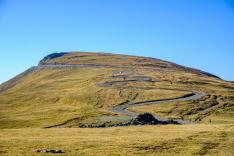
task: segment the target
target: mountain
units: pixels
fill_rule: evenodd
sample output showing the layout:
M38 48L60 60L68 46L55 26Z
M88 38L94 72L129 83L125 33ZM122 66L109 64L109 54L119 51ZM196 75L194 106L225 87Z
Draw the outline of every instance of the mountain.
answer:
M200 70L186 67L173 63L153 58L105 53L77 52L63 52L51 54L47 56L39 62L38 66L32 67L14 78L4 83L0 87L0 128L48 127L71 127L94 126L103 126L114 125L128 122L139 113L149 112L156 116L157 119L171 119L179 121L182 123L193 122L233 123L234 103L234 83L225 81L214 75Z

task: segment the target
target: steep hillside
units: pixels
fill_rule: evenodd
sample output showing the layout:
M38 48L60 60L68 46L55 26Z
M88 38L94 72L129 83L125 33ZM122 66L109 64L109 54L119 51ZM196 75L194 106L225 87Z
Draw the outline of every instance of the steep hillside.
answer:
M128 121L134 116L135 112L150 112L161 118L172 118L181 119L193 122L233 123L234 103L234 84L222 80L216 76L199 70L185 67L172 63L152 58L102 53L73 52L71 53L57 53L49 55L40 61L39 65L30 69L5 83L0 86L0 128L44 127L75 127L85 125L110 125L114 123L120 123ZM120 110L119 104L127 106L124 110ZM138 107L134 107L137 103Z

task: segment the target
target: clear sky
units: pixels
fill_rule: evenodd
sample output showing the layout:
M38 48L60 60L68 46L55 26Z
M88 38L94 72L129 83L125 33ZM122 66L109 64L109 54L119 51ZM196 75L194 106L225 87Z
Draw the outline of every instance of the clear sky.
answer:
M148 56L163 59L187 66L201 69L217 75L226 80L234 80L234 0L0 0L0 83L5 81L30 67L37 64L41 58L50 53L64 51L100 51L127 54Z

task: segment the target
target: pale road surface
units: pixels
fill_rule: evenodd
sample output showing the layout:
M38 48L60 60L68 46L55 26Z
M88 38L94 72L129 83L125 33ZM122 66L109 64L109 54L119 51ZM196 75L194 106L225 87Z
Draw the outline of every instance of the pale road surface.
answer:
M167 99L155 100L146 101L136 102L127 102L116 106L112 108L113 113L114 112L123 114L131 117L134 118L138 115L138 113L132 112L128 110L125 110L131 107L141 106L148 105L153 105L174 102L178 102L194 100L195 100L199 99L207 94L199 92L193 92L195 93L188 94L180 97ZM173 119L176 121L180 123L181 124L188 124L192 122L190 122L185 120L179 119ZM170 120L166 118L161 118L161 117L156 116L154 117L158 120L165 121Z

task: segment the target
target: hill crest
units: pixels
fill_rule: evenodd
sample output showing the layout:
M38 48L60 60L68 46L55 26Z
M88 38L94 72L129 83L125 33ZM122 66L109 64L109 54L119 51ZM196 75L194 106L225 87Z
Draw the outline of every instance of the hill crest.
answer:
M201 75L215 78L220 79L219 77L215 75L198 69L183 66L172 62L166 61L163 60L150 57L137 56L118 54L105 53L89 52L62 52L58 53L53 53L48 55L42 59L39 63L39 65L53 65L57 64L58 65L60 64L65 65L63 64L72 65L88 65L109 66L130 67L138 67L159 68L166 68L175 70L182 70L188 72L190 72Z

